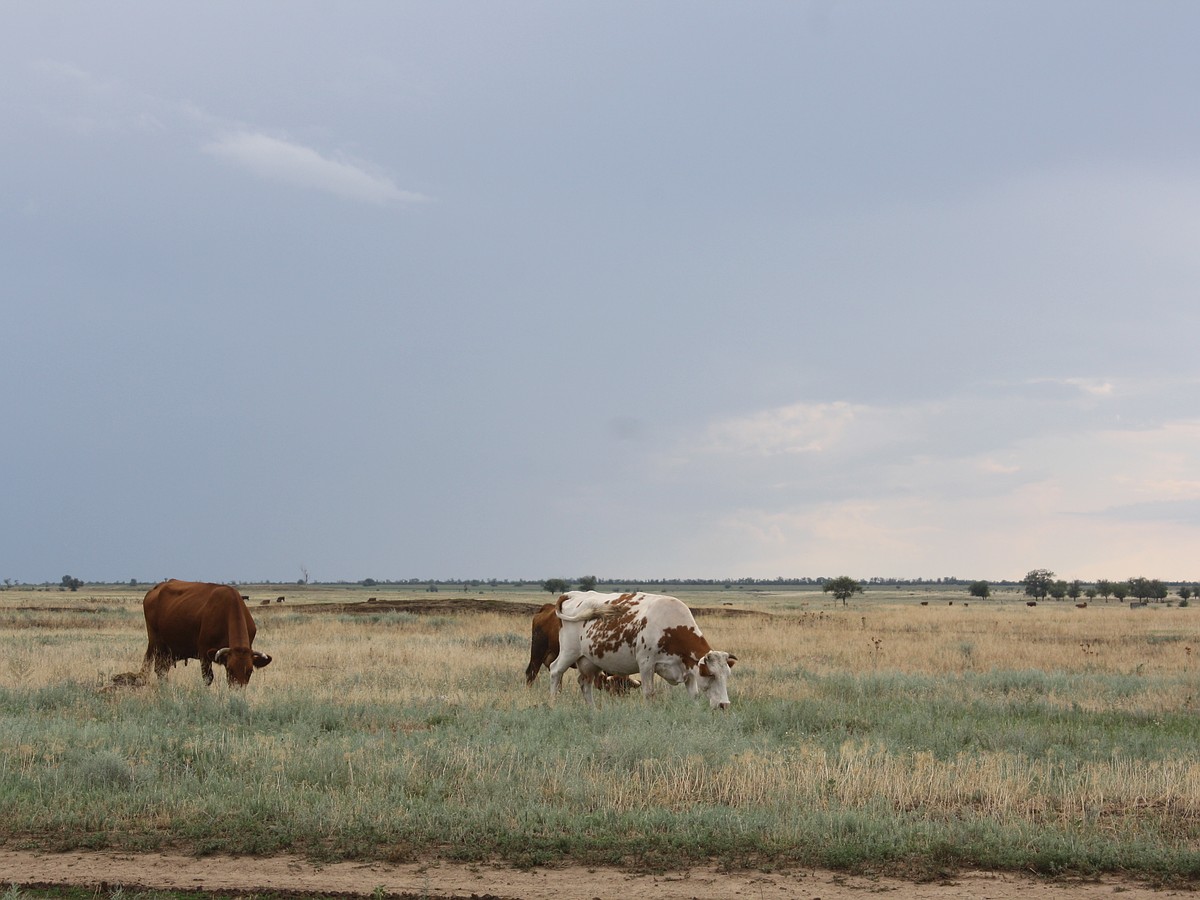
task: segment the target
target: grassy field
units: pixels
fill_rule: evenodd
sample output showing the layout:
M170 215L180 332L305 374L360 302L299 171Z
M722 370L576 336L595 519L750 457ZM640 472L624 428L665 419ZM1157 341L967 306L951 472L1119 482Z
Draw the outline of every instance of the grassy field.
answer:
M550 707L547 676L525 689L530 604L546 602L548 595L502 587L470 594L515 605L516 613L455 611L455 594L391 587L243 586L260 629L255 645L275 658L242 692L202 685L198 664L177 667L164 687L112 690L110 676L139 668L145 644L140 588L0 593L0 841L12 847L155 849L262 854L291 850L319 858L505 860L530 866L564 859L645 867L715 859L734 867L809 865L923 875L964 866L1062 873L1121 871L1149 878L1186 880L1200 876L1200 685L1196 609L1094 602L1082 610L1067 602L1028 606L1014 593L981 602L958 592L868 591L843 608L818 591L679 590L714 647L736 653L729 713L715 713L677 687L648 704L639 697L605 698L589 713L573 685ZM445 608L419 613L386 608L391 602L434 599ZM319 603L367 603L376 606L317 610Z

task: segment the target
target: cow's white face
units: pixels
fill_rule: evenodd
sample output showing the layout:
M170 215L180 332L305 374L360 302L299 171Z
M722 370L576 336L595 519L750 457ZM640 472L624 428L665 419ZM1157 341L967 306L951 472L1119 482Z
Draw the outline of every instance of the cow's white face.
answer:
M728 709L730 705L728 693L728 680L731 667L737 658L723 651L714 650L709 652L697 663L695 682L696 693L703 693L707 698L711 708Z

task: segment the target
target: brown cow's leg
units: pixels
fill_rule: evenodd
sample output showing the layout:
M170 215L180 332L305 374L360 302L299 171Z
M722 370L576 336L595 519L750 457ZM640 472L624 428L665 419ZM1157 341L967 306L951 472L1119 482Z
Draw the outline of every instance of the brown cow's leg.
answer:
M172 658L168 651L156 647L152 644L147 648L141 672L143 678L147 677L151 667L160 681L165 678L173 662Z
M549 669L552 662L557 654L551 652L548 637L535 628L531 640L531 652L530 661L526 669L526 686L531 686L537 677L542 667Z
M153 645L148 645L144 655L143 663L140 672L140 677L144 680L148 677L149 673L154 666L155 660L155 655Z

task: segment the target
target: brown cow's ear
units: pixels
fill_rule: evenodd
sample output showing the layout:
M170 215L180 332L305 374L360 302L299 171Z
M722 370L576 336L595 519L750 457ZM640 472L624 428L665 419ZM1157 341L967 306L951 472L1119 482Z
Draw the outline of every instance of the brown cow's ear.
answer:
M216 649L211 649L206 652L206 657L209 662L214 662L217 655L219 651Z
M253 664L255 668L261 668L270 664L272 660L272 657L266 654L254 650L253 655Z
M712 674L710 669L708 667L706 662L702 662L699 666L698 671L701 676L707 677L711 677Z
M733 655L729 655L727 661L729 666L732 668L737 659L737 657Z

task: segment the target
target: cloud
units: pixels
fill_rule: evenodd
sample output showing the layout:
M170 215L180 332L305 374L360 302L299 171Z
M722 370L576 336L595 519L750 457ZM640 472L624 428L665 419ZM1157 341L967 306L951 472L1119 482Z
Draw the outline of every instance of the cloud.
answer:
M1192 380L1181 377L1176 385L1078 376L980 384L927 402L886 406L840 401L790 404L712 421L661 452L672 461L635 482L637 496L666 508L686 508L694 527L689 538L692 570L718 558L735 571L870 576L960 575L989 578L1019 578L1027 569L1045 566L1074 578L1123 577L1142 571L1166 578L1184 577L1200 527L1200 406L1195 400L1151 409L1148 399L1190 390Z
M707 455L754 458L809 456L813 457L854 456L878 452L882 446L894 447L911 443L925 427L924 423L941 415L939 404L923 404L886 406L836 401L815 403L796 403L722 419L710 424L698 445Z
M223 136L204 145L204 152L259 176L295 186L326 192L345 199L380 205L392 203L413 203L427 200L423 195L399 189L389 177L368 171L363 165L328 158L306 146L252 131L240 131Z
M1031 387L1036 388L1048 387L1054 389L1061 389L1065 392L1076 392L1098 398L1115 396L1116 387L1112 380L1100 378L1078 377L1066 377L1064 378L1035 378L1027 379L1025 383Z
M837 444L850 426L865 410L845 402L819 404L794 404L717 422L710 425L705 445L710 451L736 454L771 455L775 454L820 453Z
M44 58L31 66L43 81L60 89L39 110L45 120L75 136L134 134L156 136L186 134L189 148L199 133L204 153L256 175L293 186L325 192L351 201L380 205L423 202L426 196L399 188L392 179L359 161L331 158L307 146L266 134L257 128L212 113L193 102L168 99L135 88L115 80L106 80L71 62Z

